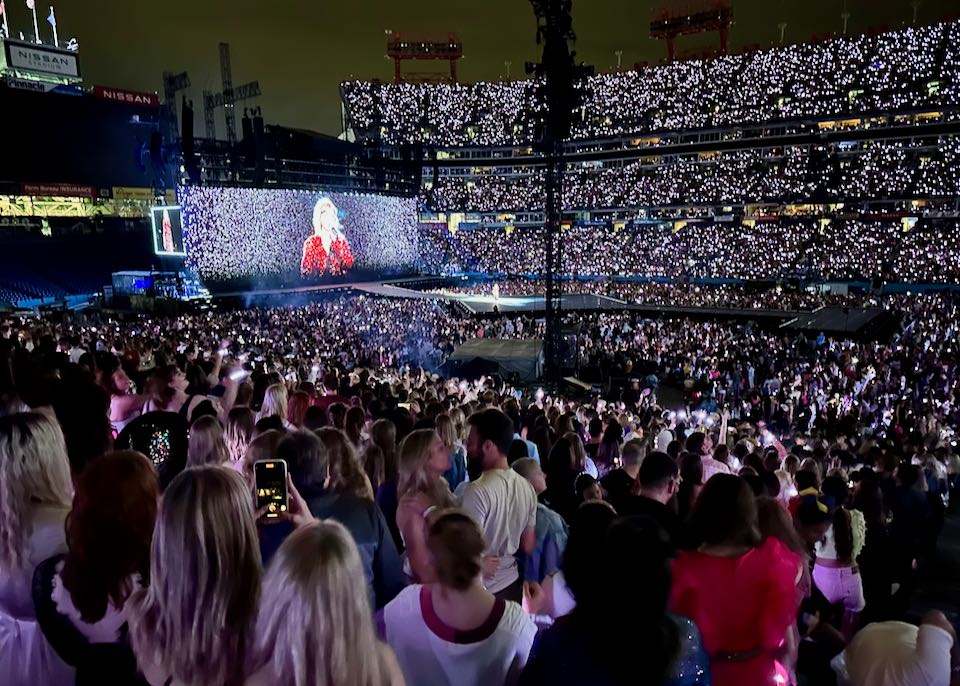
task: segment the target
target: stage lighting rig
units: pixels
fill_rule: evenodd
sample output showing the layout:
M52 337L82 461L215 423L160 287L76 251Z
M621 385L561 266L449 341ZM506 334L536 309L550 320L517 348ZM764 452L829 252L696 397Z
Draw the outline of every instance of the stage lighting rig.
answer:
M572 0L530 0L537 22L536 44L543 46L541 62L525 64L526 72L542 80L542 86L537 89L541 104L542 119L537 129L541 133L537 146L547 157L545 188L545 318L546 328L544 344L546 381L552 384L560 384L565 342L562 335L562 284L560 276L563 272L561 224L563 157L563 141L569 136L574 111L581 102L580 80L593 73L592 68L576 63L575 39L572 16Z

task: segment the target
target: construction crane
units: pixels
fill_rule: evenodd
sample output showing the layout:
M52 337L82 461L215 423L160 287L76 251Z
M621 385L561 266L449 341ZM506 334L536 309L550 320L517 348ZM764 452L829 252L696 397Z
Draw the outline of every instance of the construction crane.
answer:
M172 141L178 137L178 130L176 110L176 97L177 93L190 87L191 83L187 71L176 74L170 72L163 72L164 98L164 133L167 139Z
M222 106L224 111L226 134L228 142L232 144L237 142L235 114L234 108L236 103L255 98L262 94L258 80L252 81L234 88L233 83L229 43L219 43L219 50L222 87L222 92L217 93L207 90L203 91L205 134L208 139L216 139L216 109Z

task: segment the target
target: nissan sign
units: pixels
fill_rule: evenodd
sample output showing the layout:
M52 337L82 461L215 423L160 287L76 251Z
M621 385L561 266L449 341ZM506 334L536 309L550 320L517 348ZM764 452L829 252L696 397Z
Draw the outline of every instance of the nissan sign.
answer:
M7 67L17 71L50 74L67 78L80 78L78 58L77 54L72 52L38 44L27 43L8 39L4 41Z
M130 91L122 89L100 86L95 86L93 92L96 97L111 101L147 107L159 107L159 99L157 95L151 93Z

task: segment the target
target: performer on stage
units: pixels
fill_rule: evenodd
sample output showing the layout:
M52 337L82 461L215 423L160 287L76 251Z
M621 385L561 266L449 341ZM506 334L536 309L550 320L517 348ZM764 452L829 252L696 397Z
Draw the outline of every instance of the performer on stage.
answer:
M338 209L329 197L323 196L317 202L313 211L313 234L304 242L300 273L304 276L321 276L328 270L330 275L342 275L352 267L354 258L340 222Z
M500 291L499 284L495 281L492 288L492 296L495 301L499 301Z

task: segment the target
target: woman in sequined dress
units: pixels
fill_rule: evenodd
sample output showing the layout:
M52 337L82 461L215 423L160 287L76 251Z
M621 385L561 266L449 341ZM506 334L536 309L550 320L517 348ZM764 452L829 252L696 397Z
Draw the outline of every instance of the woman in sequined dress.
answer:
M337 207L329 197L324 196L319 199L313 209L313 234L305 240L301 262L301 275L306 276L319 276L328 273L332 275L342 275L353 266L354 256L344 233Z

